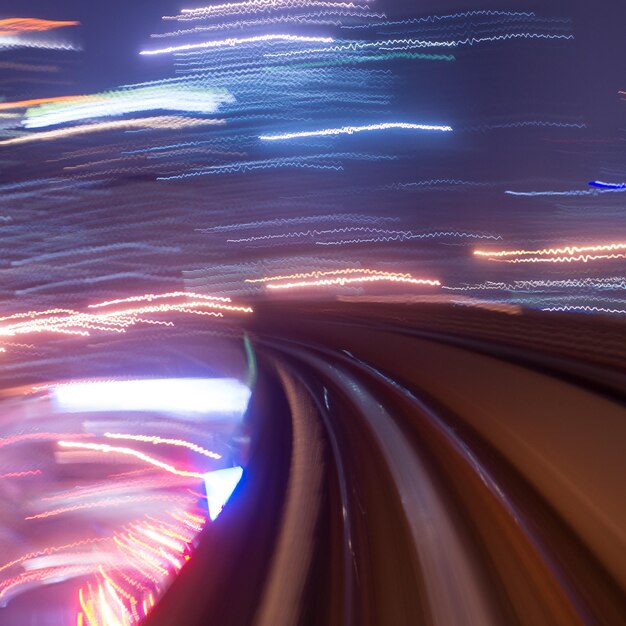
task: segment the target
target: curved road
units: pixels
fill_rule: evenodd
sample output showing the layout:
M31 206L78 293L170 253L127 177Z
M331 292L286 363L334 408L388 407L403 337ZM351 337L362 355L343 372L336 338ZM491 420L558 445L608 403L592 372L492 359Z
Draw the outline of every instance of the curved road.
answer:
M626 503L624 484L626 465L626 355L622 355L626 327L619 322L421 305L352 302L303 305L285 302L259 304L249 329L261 372L248 416L253 449L244 479L223 515L204 533L197 552L147 621L149 625L198 624L285 626L296 624L469 626L626 625Z

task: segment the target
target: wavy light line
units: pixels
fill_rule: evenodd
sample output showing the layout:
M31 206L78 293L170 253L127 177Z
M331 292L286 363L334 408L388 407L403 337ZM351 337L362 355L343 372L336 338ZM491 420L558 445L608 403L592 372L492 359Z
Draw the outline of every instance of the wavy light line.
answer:
M134 457L145 462L175 475L203 479L204 473L190 471L184 470L180 470L169 464L131 448L123 447L111 446L107 444L85 443L64 441L60 440L57 444L63 448L79 449L97 451L105 453L121 454Z
M296 138L322 136L348 134L352 134L361 132L392 129L415 130L437 131L448 132L452 131L452 127L448 126L395 122L396 123L385 123L357 126L349 126L311 131L307 131L269 135L262 135L258 138L263 141L267 141L286 140Z
M418 285L439 286L442 284L437 280L412 278L405 275L369 275L371 276L354 277L352 278L340 277L332 279L321 279L313 281L301 281L290 283L267 284L267 289L279 290L286 289L291 289L307 287L328 286L338 285L343 286L351 284L387 281L395 283L400 283Z
M188 441L178 439L164 438L156 436L124 434L106 432L103 437L114 439L125 439L151 443L156 445L161 444L165 444L183 447L187 448L193 451L213 459L222 459L221 455L206 449L200 446Z
M597 251L609 251L626 249L626 243L617 242L608 244L599 244L587 246L568 245L561 247L547 248L531 250L526 250L522 249L516 250L491 251L481 250L475 250L473 254L477 256L494 257L521 256L524 255L560 255L564 254L573 255L578 252Z
M333 43L334 39L330 37L325 37L305 36L286 34L267 34L263 35L244 38L230 38L222 40L211 41L194 44L187 44L159 49L141 51L139 55L154 55L172 53L191 50L216 48L231 47L244 44L274 41L300 42L323 43Z

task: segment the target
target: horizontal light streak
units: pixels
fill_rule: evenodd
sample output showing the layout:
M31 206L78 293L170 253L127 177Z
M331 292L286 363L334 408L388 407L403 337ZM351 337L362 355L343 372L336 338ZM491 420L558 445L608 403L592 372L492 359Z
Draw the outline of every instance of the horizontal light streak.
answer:
M83 124L76 126L54 130L32 133L0 141L0 146L15 145L30 143L36 141L44 141L60 139L98 132L142 128L155 130L188 128L209 125L217 125L224 124L225 120L217 119L201 119L178 116L157 116L153 117L119 120L89 124Z
M178 496L159 494L139 496L128 496L117 498L111 498L88 502L70 506L53 509L29 516L23 518L26 520L44 519L67 513L87 511L88 510L117 507L125 505L130 506L137 506L142 503L151 502L167 502L188 503L190 498L182 496Z
M72 442L65 441L59 441L58 444L62 448L88 450L110 454L119 454L133 457L175 475L202 479L205 473L177 469L173 465L166 463L132 448L125 447L111 446L107 444Z
M93 101L98 99L98 96L82 95L77 96L64 96L41 98L9 102L0 102L0 110L8 110L32 107L45 104L65 102L73 104L89 100Z
M58 387L53 390L54 406L61 411L80 412L137 411L180 414L189 414L244 413L250 396L250 389L236 379L220 379L182 378L180 379L151 379L85 383Z
M40 32L60 28L80 25L79 21L62 21L48 20L36 18L7 18L5 19L0 19L0 36L7 36L14 35L25 32Z
M617 243L587 245L589 246L569 245L561 247L545 248L530 250L521 249L515 250L502 250L498 251L480 250L475 250L473 255L488 257L505 257L531 255L539 256L542 255L573 255L577 253L626 250L626 242L615 242Z
M282 290L311 287L320 287L337 285L342 286L353 284L357 284L379 282L387 282L417 285L440 286L440 281L429 279L419 279L402 275L369 275L371 276L351 277L340 277L329 279L321 279L309 281L300 281L288 283L271 283L267 284L267 289L278 290Z
M200 294L192 292L180 291L172 292L158 294L152 293L106 301L88 306L87 308L100 308L130 302L149 301L167 298L186 297L195 300L212 300L224 302L230 302L232 301L230 297L213 296Z
M437 131L448 132L452 131L452 127L448 126L395 122L397 123L385 123L357 126L346 126L335 128L270 135L262 135L258 138L263 141L270 141L285 140L297 138L324 136L331 136L381 130L393 129L414 130Z
M313 43L333 43L334 39L330 37L305 36L286 34L268 34L243 38L230 38L222 40L209 41L193 44L187 44L152 50L142 50L139 55L153 55L173 53L191 50L230 47L254 43L260 43L272 41L300 42Z
M184 440L168 438L164 438L157 436L141 435L114 433L106 432L103 437L107 438L121 440L131 440L149 443L157 445L162 444L184 447L198 453L213 459L222 459L221 455L206 449L193 443Z

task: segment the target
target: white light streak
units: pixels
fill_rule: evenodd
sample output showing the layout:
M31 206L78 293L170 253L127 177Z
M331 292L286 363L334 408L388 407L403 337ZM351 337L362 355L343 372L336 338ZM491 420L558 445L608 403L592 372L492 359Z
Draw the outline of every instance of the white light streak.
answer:
M320 136L332 136L362 132L392 129L433 131L450 132L453 130L451 126L432 125L398 122L392 123L384 123L359 126L349 126L311 131L306 131L273 135L265 135L259 136L259 140L266 141L288 140L295 138L313 137Z
M153 50L145 50L140 52L141 55L152 55L165 54L198 49L205 49L227 47L233 47L238 45L274 41L329 43L333 43L334 39L330 37L303 36L286 34L268 34L264 35L244 38L230 38L222 40L211 41L194 44L187 44L159 49Z

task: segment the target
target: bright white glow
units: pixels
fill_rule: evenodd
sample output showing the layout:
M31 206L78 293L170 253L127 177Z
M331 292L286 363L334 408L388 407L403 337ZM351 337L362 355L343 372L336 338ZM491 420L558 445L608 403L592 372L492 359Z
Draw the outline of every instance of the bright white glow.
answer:
M91 99L81 99L66 104L44 105L28 109L26 118L22 123L25 128L33 129L103 117L117 116L155 111L174 111L187 113L214 114L222 104L234 102L234 98L228 92L174 89L156 89L144 88L132 90L122 90L111 95L96 95Z
M232 47L238 45L252 43L257 43L271 41L333 43L334 39L330 37L303 36L286 34L267 34L258 36L243 38L230 38L222 40L209 41L195 44L188 44L153 50L145 50L140 52L141 55L153 55L170 53L200 49L227 47Z
M347 126L336 128L280 134L276 135L265 135L259 136L259 140L268 141L285 140L295 138L322 136L328 136L344 134L353 134L358 132L393 129L418 130L452 132L451 126L429 125L410 123L382 123L362 126Z
M57 410L67 412L136 411L182 414L244 413L250 396L249 388L236 379L191 379L153 379L122 381L87 382L53 387L52 391L54 403Z
M224 469L206 473L204 477L205 486L207 495L209 515L212 521L216 519L231 496L242 476L243 470L241 466Z

